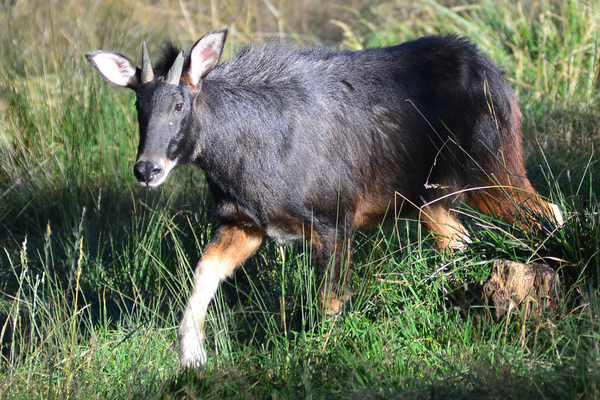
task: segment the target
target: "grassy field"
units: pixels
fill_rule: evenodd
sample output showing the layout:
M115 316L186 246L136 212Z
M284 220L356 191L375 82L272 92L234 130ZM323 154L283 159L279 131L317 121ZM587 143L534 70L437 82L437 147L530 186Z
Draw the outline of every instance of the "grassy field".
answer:
M5 1L0 7L0 260L0 399L100 398L104 399L222 398L541 399L600 399L600 167L596 153L600 144L600 7L595 1L553 0L344 1L235 0L138 2L134 1ZM502 67L518 95L523 112L528 174L537 190L563 209L567 221L563 229L530 234L463 209L473 242L466 250L449 255L439 254L413 221L399 220L395 227L356 236L350 313L334 321L323 318L316 307L314 273L303 245L283 249L271 242L222 287L209 312L207 325L208 364L195 374L178 369L176 331L189 291L193 267L217 225L201 172L190 167L180 168L160 190L138 188L132 170L138 139L133 93L106 85L85 61L84 52L100 48L114 50L138 60L143 39L155 55L167 37L187 48L207 30L226 25L231 33L224 58L248 42L284 38L306 46L322 42L340 49L358 49L402 42L425 34L454 33L468 36ZM513 314L496 324L480 301L481 289L495 259L546 263L560 272L564 309L558 314Z

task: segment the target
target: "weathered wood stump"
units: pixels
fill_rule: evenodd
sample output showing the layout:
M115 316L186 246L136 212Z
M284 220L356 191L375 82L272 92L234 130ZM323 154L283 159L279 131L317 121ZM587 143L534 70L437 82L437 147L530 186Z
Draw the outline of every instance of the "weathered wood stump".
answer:
M483 287L483 303L490 307L492 316L496 322L513 310L519 310L525 318L535 309L535 315L539 316L544 312L556 312L561 308L560 287L560 280L558 274L546 264L527 264L503 260L498 260L493 263L491 276Z

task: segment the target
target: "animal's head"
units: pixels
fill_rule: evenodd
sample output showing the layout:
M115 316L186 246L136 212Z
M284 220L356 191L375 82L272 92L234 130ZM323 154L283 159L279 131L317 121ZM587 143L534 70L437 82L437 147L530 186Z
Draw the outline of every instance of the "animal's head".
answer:
M186 60L182 51L165 71L153 70L145 42L142 45L142 68L138 68L130 59L118 53L100 50L87 53L86 58L95 69L108 81L118 86L130 88L135 91L137 96L136 103L140 133L140 140L137 158L134 168L134 173L140 184L147 186L157 186L163 183L176 165L189 161L195 146L195 133L190 131L191 123L194 118L194 97L200 90L203 78L218 64L227 35L226 28L207 33L193 46Z

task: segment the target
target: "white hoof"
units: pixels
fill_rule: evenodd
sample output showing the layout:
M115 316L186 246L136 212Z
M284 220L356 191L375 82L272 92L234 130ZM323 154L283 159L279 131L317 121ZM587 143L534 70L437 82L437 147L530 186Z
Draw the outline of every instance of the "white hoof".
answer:
M180 331L180 363L183 369L195 369L206 363L207 359L207 355L203 345L204 339L203 335L198 335L195 330L189 330L182 334Z

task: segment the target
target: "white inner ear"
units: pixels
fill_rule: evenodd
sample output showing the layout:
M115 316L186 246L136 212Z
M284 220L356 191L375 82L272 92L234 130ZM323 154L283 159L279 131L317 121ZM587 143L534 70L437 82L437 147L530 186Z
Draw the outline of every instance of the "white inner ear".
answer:
M206 74L212 64L217 64L212 61L212 52L210 47L206 48L207 47L199 48L197 47L193 49L191 56L191 61L189 73L193 83L197 86L202 77Z
M225 34L221 32L217 33L208 34L199 40L192 49L190 56L190 65L188 73L194 85L197 86L202 78L212 70L216 66L219 61L224 43Z
M104 52L93 54L92 58L98 71L110 82L116 85L126 87L132 83L132 80L135 80L136 68L128 59L123 56L114 53Z

